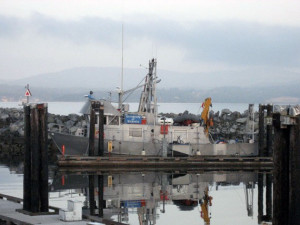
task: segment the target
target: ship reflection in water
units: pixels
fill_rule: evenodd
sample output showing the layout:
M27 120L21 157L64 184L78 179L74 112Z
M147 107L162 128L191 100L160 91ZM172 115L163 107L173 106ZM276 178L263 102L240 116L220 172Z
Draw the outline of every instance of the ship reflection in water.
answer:
M55 198L60 199L64 196L83 201L83 213L98 215L103 215L103 218L126 224L138 225L159 224L206 224L268 224L264 222L271 221L272 202L271 189L271 175L267 174L251 172L221 172L216 173L212 172L192 172L188 173L170 172L105 172L97 171L96 175L83 174L79 175L62 173L57 173L50 187L50 198L53 206ZM266 198L268 202L264 203ZM102 202L99 207L99 201ZM265 215L262 214L266 211Z

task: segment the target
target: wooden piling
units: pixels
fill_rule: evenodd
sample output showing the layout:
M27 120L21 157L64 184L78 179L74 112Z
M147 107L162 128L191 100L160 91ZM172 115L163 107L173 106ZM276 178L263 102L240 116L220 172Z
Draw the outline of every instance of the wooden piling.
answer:
M289 224L298 224L300 220L300 204L299 206L300 198L300 178L299 180L300 174L300 117L299 115L296 119L296 125L292 126L291 125L290 136L290 147L289 172L290 176L289 185L290 189L288 190L290 191L289 196L289 202L290 206L289 211Z
M260 157L265 156L264 145L264 134L265 136L264 127L264 105L261 105L260 103L259 108L259 130L258 145L259 155Z
M273 155L272 145L272 141L273 129L272 123L268 123L266 129L266 153L268 157ZM272 118L273 108L273 106L269 104L268 104L266 108L267 108L267 117L268 119Z
M273 147L272 149L273 141L273 125L271 122L273 120L272 115L273 111L273 106L269 104L266 106L267 112L267 118L269 121L268 121L266 129L266 153L268 157L274 156L273 155ZM272 220L272 175L268 174L266 174L266 216L269 222L270 221ZM271 121L269 120L271 119L272 119Z
M25 104L24 109L24 122L25 128L24 126L25 145L25 149L24 164L24 168L23 187L23 198L24 200L23 205L23 209L27 211L31 210L31 193L30 189L31 183L31 157L30 138L30 106Z
M104 134L105 136L104 131L104 105L102 104L100 104L99 111L99 127L98 125L99 130L98 145L98 156L103 156L104 154Z
M90 215L95 215L95 205L96 207L95 202L95 182L94 175L89 175L89 201Z
M39 116L38 114L39 120L39 139L40 145L39 143L40 149L40 179L39 177L40 183L40 197L41 199L40 212L47 212L49 211L48 184L48 144L47 142L48 138L47 119L48 118L47 107L43 104L37 104Z
M91 102L90 118L90 122L89 137L89 156L94 156L95 154L95 139L94 141L95 137L95 114L94 105L93 103L95 102Z
M103 192L104 186L104 180L103 175L98 175L98 211L99 209L98 214L98 216L102 218L103 217L104 195L104 190Z
M31 185L30 189L31 193L31 209L30 211L35 213L39 212L40 206L40 150L39 152L40 146L39 135L38 131L39 125L38 111L36 107L32 107L31 110L30 127L31 125Z
M284 128L286 129L281 129L280 119L280 115L281 114L277 113L273 115L274 135L273 152L274 170L273 201L273 225L279 225L288 224L289 218L289 150L290 142L289 144L290 127Z
M260 224L262 222L263 216L263 198L264 200L263 195L263 175L264 174L260 173L258 175L258 223Z
M272 221L272 175L270 174L266 174L266 215L268 219L268 221Z
M48 192L48 153L47 140L48 136L47 131L47 106L44 104L33 104L24 106L25 138L25 148L24 171L24 175L23 192L24 202L23 209L30 212L35 213L44 212L48 212L49 207Z

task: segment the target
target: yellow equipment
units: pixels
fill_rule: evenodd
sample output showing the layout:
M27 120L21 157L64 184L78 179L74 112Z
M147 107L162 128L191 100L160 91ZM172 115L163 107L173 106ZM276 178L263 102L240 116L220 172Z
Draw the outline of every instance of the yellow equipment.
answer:
M213 123L212 118L209 118L209 107L213 105L211 103L211 99L209 96L208 99L207 97L202 105L203 109L203 110L201 114L201 119L202 117L205 127L205 133L208 134L209 127L213 125Z
M112 141L108 141L108 152L111 153L113 149L113 145Z
M200 204L201 206L201 216L203 219L205 223L205 225L210 225L210 219L209 210L209 206L212 206L212 202L211 202L213 198L210 196L209 196L208 192L208 188L206 188L206 190L204 192L203 202L202 200Z

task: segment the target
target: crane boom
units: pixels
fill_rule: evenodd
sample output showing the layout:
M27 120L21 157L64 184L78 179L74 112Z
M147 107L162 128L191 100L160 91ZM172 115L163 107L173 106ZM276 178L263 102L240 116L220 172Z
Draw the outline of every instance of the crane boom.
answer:
M212 121L213 120L209 119L209 110L210 106L212 106L211 102L211 98L209 96L208 99L207 97L202 105L203 109L203 110L201 114L201 119L202 117L205 127L205 133L208 134L209 127L212 126Z

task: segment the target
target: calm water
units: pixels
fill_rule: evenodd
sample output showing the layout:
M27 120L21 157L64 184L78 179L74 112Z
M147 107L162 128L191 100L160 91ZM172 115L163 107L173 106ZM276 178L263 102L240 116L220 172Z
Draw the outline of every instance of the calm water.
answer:
M227 224L240 224L251 225L258 224L258 197L257 180L258 174L253 172L209 172L205 173L201 172L184 173L174 172L104 172L103 179L104 190L103 194L108 209L104 209L104 218L135 225L139 225L139 219L143 217L148 223L144 224L155 224L159 225L168 224L184 224L187 222L192 225L207 224L204 220L205 215L204 204L205 196L211 197L211 206L208 205L210 224L216 225ZM88 175L84 175L64 174L56 171L51 180L49 197L51 206L66 207L67 200L78 200L82 201L84 205L88 206L89 195ZM22 187L23 175L15 173L20 172L20 168L16 167L9 168L5 166L0 166L0 193L21 197L23 192ZM95 198L98 199L97 176L95 176ZM109 182L111 177L112 183Z
M207 205L211 224L215 225L232 224L240 224L251 225L258 224L258 174L253 172L214 172L204 173L200 171L191 173L174 171L160 172L105 172L103 174L104 184L103 192L99 192L95 181L95 194L103 193L107 207L104 211L104 217L110 219L134 225L139 225L142 219L147 224L154 224L161 225L170 224L179 225L188 223L192 225L209 224L204 221L205 215L205 204L203 205L205 197L211 198L211 206ZM50 181L50 194L49 192L50 205L66 208L68 199L79 200L89 207L88 175L80 175L64 174L51 168ZM23 169L22 164L9 165L4 163L0 163L0 193L23 198ZM200 104L192 103L160 103L159 112L170 112L179 113L187 110L193 113L200 113ZM61 114L78 113L83 103L79 102L50 102L48 105L50 113ZM221 104L215 103L212 110L217 111L227 107L232 111L242 112L248 108L248 104ZM0 107L22 107L15 103L5 103L1 102ZM130 103L131 111L137 110L138 103Z

